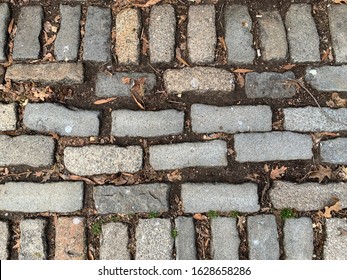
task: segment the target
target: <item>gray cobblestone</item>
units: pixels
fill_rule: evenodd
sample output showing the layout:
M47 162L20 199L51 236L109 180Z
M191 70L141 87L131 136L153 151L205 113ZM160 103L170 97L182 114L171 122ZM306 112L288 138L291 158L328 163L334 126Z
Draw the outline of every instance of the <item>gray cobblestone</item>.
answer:
M197 260L197 253L195 243L196 243L195 236L195 228L193 219L189 217L177 217L175 221L177 233L177 237L175 238L176 254L176 260Z
M0 221L0 260L7 260L8 256L7 243L9 239L9 231L8 226L6 222Z
M7 45L7 29L10 17L10 12L8 4L4 3L3 3L1 4L0 5L0 61L2 61L6 60L6 56L5 49Z
M336 60L337 63L347 63L347 42L346 40L347 36L347 32L346 28L342 28L347 25L347 6L343 5L335 5L333 4L328 6L329 24L331 34L333 47Z
M45 231L46 221L41 219L29 219L21 221L20 226L21 235L19 253L19 260L42 260L46 259L46 247L44 235L45 235Z
M345 237L341 233L340 229L346 230L347 226L347 222L346 219L335 218L331 218L326 220L326 240L324 246L323 252L323 256L325 260L347 260L347 241Z
M347 164L347 156L346 152L347 148L347 138L336 138L338 139L329 140L320 142L320 149L322 161L337 164Z
M240 162L258 162L280 160L288 160L311 159L313 155L312 152L312 141L310 136L288 132L270 132L268 133L258 133L238 134L234 136L234 145L236 153L236 160Z
M323 66L318 68L308 67L305 76L305 80L314 88L320 91L326 92L335 91L347 91L347 65L340 66Z
M5 104L0 103L0 131L2 131L15 130L16 128L17 117L16 110L16 105L15 103Z

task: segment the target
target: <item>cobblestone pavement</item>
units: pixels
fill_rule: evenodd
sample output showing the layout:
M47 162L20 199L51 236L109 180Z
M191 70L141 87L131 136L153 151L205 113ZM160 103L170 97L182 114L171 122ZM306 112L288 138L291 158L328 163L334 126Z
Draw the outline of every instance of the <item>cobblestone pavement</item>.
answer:
M256 1L180 0L146 1L20 0L2 1L0 5L0 73L2 79L0 103L0 259L267 259L347 259L347 4L334 4L332 0L278 0Z

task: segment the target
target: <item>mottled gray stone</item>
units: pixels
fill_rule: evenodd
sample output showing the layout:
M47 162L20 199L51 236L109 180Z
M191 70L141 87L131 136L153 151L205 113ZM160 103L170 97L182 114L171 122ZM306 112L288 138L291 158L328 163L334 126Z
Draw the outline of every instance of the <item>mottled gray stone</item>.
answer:
M6 60L6 54L5 50L7 46L7 29L10 17L10 12L8 4L4 3L3 3L1 4L0 5L0 61L2 61Z
M347 5L336 5L332 4L328 6L329 24L331 35L334 52L337 63L347 63L347 29L345 28L347 24Z
M6 260L8 257L7 243L9 239L9 231L8 226L6 222L0 221L0 260Z
M288 132L271 132L267 133L259 133L237 134L234 137L234 145L236 153L236 160L240 162L256 162L280 160L288 160L311 159L313 155L312 152L312 140L310 135L305 135Z
M324 244L323 254L324 260L347 260L347 240L346 236L342 235L340 230L347 230L347 220L338 218L332 218L326 220L326 240Z
M2 131L15 130L16 128L17 117L16 110L16 103L4 104L0 103L0 131Z
M347 164L347 138L336 138L338 139L334 139L320 142L320 150L322 161L337 164Z
M195 236L195 228L193 219L189 217L179 217L175 219L176 228L177 232L177 236L175 240L176 254L176 260L197 260L197 253L195 243L196 243Z
M275 216L271 215L259 215L257 216L251 216L247 218L248 241L249 247L249 258L252 260L279 260L279 248L277 227L276 223Z
M45 231L46 221L41 219L27 219L20 222L20 230L21 234L20 238L19 259L22 260L42 260L46 259L46 245L44 235L45 237Z
M347 65L343 65L341 66L325 66L319 67L313 68L315 67L308 67L305 75L305 79L313 88L323 92L338 91L347 91Z

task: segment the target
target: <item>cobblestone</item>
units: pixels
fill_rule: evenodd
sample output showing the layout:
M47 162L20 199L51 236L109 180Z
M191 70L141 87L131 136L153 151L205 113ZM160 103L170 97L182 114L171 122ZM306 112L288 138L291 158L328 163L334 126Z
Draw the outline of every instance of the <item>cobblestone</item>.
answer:
M8 4L4 3L3 3L1 4L0 5L0 61L2 61L6 60L6 54L5 50L7 45L7 29L10 18L10 10Z
M8 226L6 222L0 221L0 260L7 260L8 256L7 243L9 239L9 231Z
M329 20L329 24L331 35L334 52L337 63L347 63L347 30L342 26L346 26L347 22L347 6L341 5L329 5L328 10Z
M347 164L347 156L345 152L347 149L347 138L336 138L338 139L329 140L320 142L320 149L322 161L337 164Z
M46 246L44 237L45 233L46 221L41 219L27 219L20 222L20 230L21 234L20 238L19 259L22 260L42 260L46 259Z
M325 260L347 260L347 241L345 237L341 233L340 229L346 229L347 224L346 219L335 218L331 218L326 220L326 240L324 245L323 254Z
M195 243L196 243L195 238L195 228L193 219L189 217L177 217L175 221L177 233L177 237L175 238L176 256L176 260L196 260L197 253Z
M16 128L17 117L16 110L16 105L15 103L5 104L0 103L0 131L4 131L15 130Z
M335 91L347 91L347 65L340 66L334 66L310 67L307 68L305 76L305 80L314 88L320 91L326 92Z

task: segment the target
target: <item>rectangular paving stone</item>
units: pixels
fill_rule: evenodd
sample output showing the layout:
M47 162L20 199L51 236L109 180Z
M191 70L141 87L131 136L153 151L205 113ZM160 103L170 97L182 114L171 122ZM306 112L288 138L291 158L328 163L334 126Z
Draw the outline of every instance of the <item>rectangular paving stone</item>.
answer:
M27 219L20 222L20 239L19 256L19 260L46 260L46 250L45 233L46 221L41 219Z
M347 24L347 6L343 5L336 5L332 4L328 6L329 24L335 58L337 63L347 63L347 31L345 27Z
M79 5L72 7L68 5L60 5L60 9L61 19L59 31L56 38L55 43L55 47L54 49L57 60L69 61L70 60L77 60L80 42L80 26L81 10L81 6Z
M129 252L127 248L128 242L128 229L126 225L121 223L108 223L102 225L102 233L100 239L100 260L130 260L130 256Z
M228 64L252 64L255 57L255 50L253 47L253 36L251 32L252 28L252 21L250 16L248 10L247 6L239 5L231 5L226 8L225 13L225 41L227 46L228 56Z
M111 13L110 9L106 8L102 8L94 6L89 6L88 8L85 29L85 33L83 45L83 59L86 60L101 62L106 62L111 60L111 26L112 22Z
M24 135L12 137L5 135L0 135L0 166L9 166L26 165L34 167L48 167L54 163L54 158L55 144L54 140L50 137L46 136L34 135Z
M175 238L176 256L176 260L197 260L197 253L195 244L196 244L195 228L193 219L189 217L179 217L175 219L175 223L177 232L177 237Z
M211 219L211 254L213 260L239 260L239 250L240 240L238 232L236 225L236 219L234 218L219 217Z
M254 260L279 260L279 248L277 227L275 217L274 215L258 215L256 216L251 216L247 218L248 243L249 249L249 259Z
M204 142L185 143L166 145L157 145L149 147L150 160L149 160L152 167L156 170L179 169L189 167L196 167L227 166L227 147L225 141L215 140L216 141Z
M284 129L287 130L305 132L332 131L342 131L347 130L347 108L336 109L313 107L304 107L300 108L283 108L284 116Z
M192 67L194 68L173 69L169 69L165 71L163 76L164 80L164 84L167 92L171 94L174 93L178 94L186 92L206 93L221 92L229 92L233 91L235 86L234 75L230 72L223 69L220 69L208 67Z
M338 139L329 140L320 142L320 151L321 157L323 162L327 162L337 164L347 164L347 138L336 138Z
M312 260L313 252L314 248L313 243L313 233L312 220L307 217L303 217L296 219L286 219L285 222L283 232L284 230L284 247L286 259L293 260Z
M116 110L112 112L112 130L111 134L119 137L123 136L138 137L136 136L147 137L151 137L169 135L175 135L183 133L184 125L184 112L180 111L172 110L150 111Z
M222 107L200 104L194 104L191 106L192 132L201 133L222 132L231 133L251 131L272 131L272 112L270 106L234 106Z
M136 229L136 249L135 260L171 260L174 240L171 235L171 223L169 219L156 219L140 219L138 225Z
M0 221L0 260L7 260L8 256L7 244L9 240L9 231L8 226L6 222Z
M19 182L8 182L0 186L0 211L25 212L25 213L38 212L74 212L82 209L83 205L83 193L84 191L83 182L56 182L40 184L42 183Z
M215 57L216 37L215 14L215 9L214 5L190 5L188 12L187 39L187 43L189 58L192 63L197 64L206 64L213 63Z
M245 92L248 98L290 98L294 96L296 92L295 84L286 82L296 79L294 73L290 71L284 73L266 72L259 73L253 72L246 74L245 83Z
M10 19L10 12L8 4L4 3L1 3L0 6L0 61L2 61L6 60L7 36L7 29Z
M156 5L151 8L149 28L149 48L150 62L155 64L156 63L170 63L174 56L175 36L176 24L175 11L172 6L167 4L161 5Z
M15 130L16 128L17 117L16 108L16 103L5 104L1 103L0 104L0 131L4 131Z
M67 147L64 151L64 159L65 167L72 173L79 175L86 175L109 174L121 172L126 172L133 173L138 171L142 168L143 154L142 148L139 146L120 147L108 145L89 145L91 146L77 147Z
M347 91L347 65L342 65L340 66L332 66L312 67L308 67L306 70L305 79L313 88L323 92L338 91Z
M236 134L234 137L234 145L236 153L236 161L243 162L258 162L280 160L307 160L312 158L312 140L310 135L305 135L289 132L270 132L266 133L258 133Z
M44 64L14 64L7 68L5 79L9 79L15 82L32 82L51 85L54 84L82 84L84 79L84 71L82 63L46 63Z
M139 38L141 30L141 21L140 14L139 10L135 9L124 9L117 14L116 19L116 51L117 59L119 64L134 65L139 64L140 48L140 40Z
M52 132L66 136L94 136L99 134L99 112L95 111L78 110L80 109L72 110L68 109L58 104L50 103L28 103L25 108L23 121L25 126L30 129L42 132Z
M333 198L337 197L341 203L343 208L347 207L347 183L331 183L323 185L318 183L309 183L297 184L285 181L274 181L273 187L270 191L270 197L274 207L277 209L289 208L293 208L299 211L308 211L324 209L324 207L332 205L334 201Z
M85 230L85 218L81 217L59 217L55 224L55 253L54 260L86 260L86 248L85 241L86 243Z
M168 185L156 183L158 184L146 184L130 186L120 186L104 185L95 187L93 195L96 208L100 214L117 213L122 213L126 214L130 213L151 212L167 212L169 208L168 202L170 189Z
M37 5L38 6L25 6L20 8L20 12L19 17L17 23L17 29L16 34L14 40L13 55L13 59L17 60L32 59L38 59L41 49L39 37L41 32L42 24L44 15L42 7Z
M185 213L192 213L209 212L210 210L225 211L253 212L257 212L260 208L258 200L257 185L252 183L236 184L214 183L184 183L181 187L181 196Z
M311 4L292 4L289 9L286 15L286 20L285 20L291 60L295 63L314 62L320 62L319 41L319 37L314 20L311 14Z
M338 218L332 218L326 220L326 239L324 244L323 255L324 260L347 260L347 241L345 236L341 234L341 230L347 230L347 223L346 219Z

